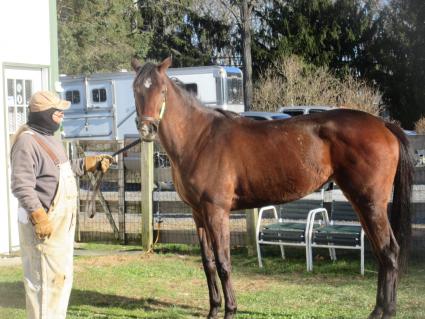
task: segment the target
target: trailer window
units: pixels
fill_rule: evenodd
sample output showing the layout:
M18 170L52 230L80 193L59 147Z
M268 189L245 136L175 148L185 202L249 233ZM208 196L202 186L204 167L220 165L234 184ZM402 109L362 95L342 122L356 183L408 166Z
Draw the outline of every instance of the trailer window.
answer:
M187 83L189 84L184 84L185 89L190 93L196 96L197 96L198 90L197 84L195 83Z
M240 74L236 74L228 73L227 85L228 97L228 104L243 104L243 87L242 78Z
M107 100L106 93L106 89L102 88L98 89L93 89L92 92L92 101L95 102L105 102Z
M65 92L65 99L73 104L79 104L80 102L80 92L77 90L70 90Z

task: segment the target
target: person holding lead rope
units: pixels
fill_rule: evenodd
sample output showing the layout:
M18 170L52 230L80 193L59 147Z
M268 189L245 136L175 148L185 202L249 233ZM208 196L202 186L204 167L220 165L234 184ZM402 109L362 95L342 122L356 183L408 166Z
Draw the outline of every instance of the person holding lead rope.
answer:
M64 110L69 108L70 102L61 99L54 93L47 91L38 91L29 100L29 114L27 123L18 129L12 142L11 155L11 189L19 204L18 213L19 234L25 287L27 318L32 319L65 319L73 280L73 257L77 204L77 188L75 176L99 170L106 172L114 159L108 155L90 156L69 161L61 141L53 135L59 128L64 116Z

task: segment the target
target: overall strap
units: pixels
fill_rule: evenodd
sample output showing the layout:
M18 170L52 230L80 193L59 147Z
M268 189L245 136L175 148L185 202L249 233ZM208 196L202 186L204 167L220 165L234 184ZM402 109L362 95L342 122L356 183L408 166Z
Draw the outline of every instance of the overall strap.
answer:
M58 158L54 152L51 149L41 138L34 134L31 134L40 146L46 151L49 156L53 161L56 166L60 166L60 162Z

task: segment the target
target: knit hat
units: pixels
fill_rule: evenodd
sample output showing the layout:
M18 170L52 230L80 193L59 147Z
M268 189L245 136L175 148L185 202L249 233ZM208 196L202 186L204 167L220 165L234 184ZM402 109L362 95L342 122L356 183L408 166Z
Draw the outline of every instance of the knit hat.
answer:
M60 110L67 110L70 106L70 102L65 100L60 99L55 93L48 91L38 91L31 96L29 103L29 107L31 112L39 112L47 110L53 108Z

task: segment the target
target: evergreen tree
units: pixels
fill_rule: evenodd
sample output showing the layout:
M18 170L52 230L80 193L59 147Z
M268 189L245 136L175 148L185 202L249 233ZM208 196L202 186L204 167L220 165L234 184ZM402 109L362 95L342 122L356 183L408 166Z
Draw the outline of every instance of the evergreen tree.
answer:
M384 99L390 107L391 116L400 121L403 127L412 128L417 120L425 115L425 2L421 0L393 0L384 9L379 22L379 31L375 40L369 48L368 55L373 57L374 67L369 69L368 76L376 81L384 93Z
M137 4L140 16L141 23L139 27L143 32L147 32L152 35L152 44L147 53L147 58L159 61L169 55L173 55L173 66L183 66L206 65L212 64L217 53L222 48L227 45L229 40L228 31L229 26L222 21L198 11L193 0L172 1L160 0L139 0Z
M125 68L129 68L131 57L135 55L144 58L151 45L152 35L148 32L142 32L137 28L138 22L138 12L133 0L116 0L112 1L96 0L85 1L81 0L58 0L58 31L59 53L59 68L61 73L72 74L80 74L98 72L116 71Z
M266 69L269 64L280 56L295 54L302 57L306 62L319 66L326 66L335 71L342 76L354 70L361 73L367 67L362 59L363 50L373 37L376 28L377 0L270 0L264 6L258 7L256 14L260 22L254 41L254 57L257 70Z

